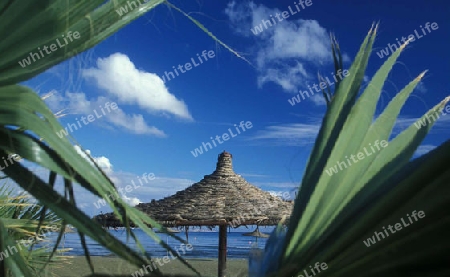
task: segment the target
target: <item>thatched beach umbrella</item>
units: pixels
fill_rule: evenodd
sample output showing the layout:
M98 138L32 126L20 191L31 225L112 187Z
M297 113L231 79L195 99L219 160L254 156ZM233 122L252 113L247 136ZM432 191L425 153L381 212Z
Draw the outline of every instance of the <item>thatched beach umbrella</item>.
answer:
M269 236L268 234L264 233L262 233L260 232L258 226L254 231L242 234L244 236L249 236L256 237L256 242L257 244L258 237L264 238L268 238Z
M76 232L73 228L69 226L65 226L64 234L65 233L76 233Z
M227 243L227 227L238 227L244 225L277 225L283 217L289 217L293 207L293 202L283 200L246 182L244 178L234 172L232 166L232 155L225 151L219 155L216 169L211 175L205 175L201 181L173 195L157 201L153 200L149 203L141 203L135 207L146 213L161 224L168 227L179 226L219 226L219 258L218 277L225 277ZM120 224L114 216L100 215L95 218L105 226L114 226Z

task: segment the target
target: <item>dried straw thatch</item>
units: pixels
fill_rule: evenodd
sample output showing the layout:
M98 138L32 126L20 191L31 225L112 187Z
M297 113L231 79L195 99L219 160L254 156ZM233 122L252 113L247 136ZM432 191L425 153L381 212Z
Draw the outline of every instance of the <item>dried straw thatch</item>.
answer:
M276 225L284 216L289 217L293 207L293 201L285 201L248 183L244 178L234 172L232 166L232 155L224 151L219 156L216 169L212 174L206 176L199 182L173 195L157 201L153 200L149 203L141 203L135 207L144 212L157 221L166 226L204 226L225 225L236 227L243 225ZM106 226L116 227L121 225L111 214L97 215L96 218Z
M271 235L265 233L261 233L259 230L259 228L256 228L254 231L242 234L244 236L250 236L258 238L259 237L263 238L267 238Z
M216 170L211 174L206 176L199 182L173 195L157 201L153 200L149 203L142 203L136 206L140 210L146 213L153 219L166 226L219 226L219 249L218 277L225 277L227 245L227 226L237 227L243 225L277 225L283 218L287 219L291 213L293 206L293 201L285 201L248 183L241 176L234 173L232 166L232 155L225 151L219 155ZM110 227L122 226L113 214L103 214L93 217L105 226Z

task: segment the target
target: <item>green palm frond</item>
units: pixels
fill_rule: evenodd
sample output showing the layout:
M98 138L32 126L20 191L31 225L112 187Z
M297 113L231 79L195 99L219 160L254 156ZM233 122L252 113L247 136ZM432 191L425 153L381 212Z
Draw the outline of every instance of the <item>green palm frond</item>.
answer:
M0 185L0 220L3 231L8 237L3 239L0 254L5 261L9 259L17 261L22 258L24 266L17 267L24 272L30 272L34 276L40 276L39 273L50 263L56 262L60 263L68 257L57 256L51 259L51 249L42 244L51 231L55 230L59 226L61 222L53 212L47 212L42 215L43 208L37 204L29 197L24 195L14 196L14 191L7 185ZM3 276L14 276L11 267L3 267ZM58 252L63 252L66 250L62 249Z
M401 109L408 98L424 76L425 71L404 87L391 101L380 115L374 120L376 108L384 83L406 44L393 53L376 73L361 95L357 98L376 34L377 25L369 31L349 71L349 75L336 88L332 97L325 93L329 106L307 165L286 236L266 247L275 249L281 245L285 248L279 255L267 255L263 264L263 276L296 276L310 270L309 266L319 262L327 262L327 271L320 272L320 276L409 276L417 269L417 276L448 276L450 271L446 266L445 249L450 249L450 240L443 238L444 231L450 227L448 211L450 207L450 170L448 166L450 155L450 141L417 160L409 161L433 125L434 121L420 128L415 127L429 118L436 118L449 101L449 96L431 109L414 124L389 141L393 129ZM414 210L423 211L427 216L414 226L404 230L400 234L387 238L368 248L363 241L384 227L397 222ZM342 66L336 57L340 55L338 45L332 49L337 71ZM366 148L375 147L377 142L385 141L384 146L368 153ZM362 158L349 163L350 156L363 153ZM336 172L329 170L336 165Z
M66 223L71 223L78 231L90 268L94 271L84 239L87 235L123 259L139 267L149 262L150 257L129 226L131 221L149 236L181 260L185 265L198 274L192 267L162 240L148 225L165 231L166 229L143 213L125 203L119 195L114 184L95 163L80 156L66 137L60 139L55 133L63 128L54 115L33 90L16 84L27 80L63 61L94 46L129 23L163 3L181 12L177 7L164 0L143 1L141 5L122 16L116 11L127 4L129 0L11 0L0 3L0 14L2 18L0 25L0 52L2 57L0 61L0 157L14 153L31 162L50 170L48 181L43 180L29 169L18 163L14 163L3 170L6 175L34 197L45 207L40 213L38 226L32 226L40 229L46 223L42 220L47 208L54 212L62 220L61 231ZM126 227L127 236L135 241L140 251L134 251L101 227L76 206L76 200L73 190L74 184L80 185L96 196L103 197ZM64 36L69 32L79 32L79 37L49 55L45 55L25 66L19 63L32 52L37 53ZM8 260L6 264L16 275L32 276L22 269L20 258ZM238 54L211 34L206 28L193 18L187 17L215 40L238 56ZM53 188L57 177L62 178L65 186L64 196ZM14 243L5 236L1 242L2 249ZM62 230L53 251L56 251L61 238ZM4 237L5 223L0 228ZM0 268L5 268L5 262L0 261ZM167 233L176 239L185 242L171 233ZM154 274L162 275L158 270Z
M27 0L21 1L13 0L0 2L0 13L2 17L0 35L3 39L0 43L0 52L2 56L0 63L0 86L15 84L28 79L65 60L94 46L132 21L165 1L163 0L151 0L142 4L139 8L132 10L123 17L115 11L128 3L124 0L107 1L101 0L82 1L76 0L45 0L35 1ZM23 68L18 62L25 58L31 52L39 53L39 49L44 49L45 45L57 44L57 39L62 40L69 31L79 33L81 37L68 43L60 42L64 47L43 57Z

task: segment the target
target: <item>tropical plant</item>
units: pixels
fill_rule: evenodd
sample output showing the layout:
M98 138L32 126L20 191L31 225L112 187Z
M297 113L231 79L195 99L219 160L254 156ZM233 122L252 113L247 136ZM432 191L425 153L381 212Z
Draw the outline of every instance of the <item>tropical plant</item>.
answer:
M374 120L377 103L387 77L407 43L401 46L379 69L361 95L357 98L372 49L378 25L369 31L350 69L349 74L336 88L333 96L328 92L324 92L329 106L323 121L305 171L287 233L275 229L266 246L266 255L260 269L260 276L313 276L311 269L318 262L325 262L328 269L314 272L322 277L331 276L450 276L448 253L450 242L447 232L450 228L450 185L450 140L439 147L418 159L409 161L435 121L423 126L419 122L425 122L431 118L437 119L450 98L448 97L431 109L417 121L419 129L413 124L389 141L387 146L360 159L336 173L329 175L326 170L354 154L359 153L376 141L388 141L401 109L407 99L424 76L425 71L404 87L390 102L381 114ZM407 218L414 211L423 211L425 216L417 223L412 224L398 233L368 246L362 242L374 235L375 231L383 232L383 228ZM336 71L342 68L342 58L336 41L332 38L332 50Z
M191 266L156 235L149 225L164 231L167 230L143 213L129 206L121 199L113 183L88 155L90 162L79 155L67 137L59 138L55 133L62 128L55 116L36 93L30 89L17 83L28 80L55 65L94 46L127 24L159 5L164 3L173 8L177 8L165 0L153 0L142 2L139 7L130 11L122 17L115 11L128 4L127 0L115 0L111 1L99 0L10 0L0 2L0 34L3 39L0 43L0 158L15 153L29 161L50 170L48 180L44 181L31 170L20 163L13 163L2 170L5 174L47 208L63 219L60 235L53 250L56 251L62 236L65 223L71 223L77 230L92 272L94 268L85 241L85 234L123 259L137 266L150 263L149 257L129 226L130 221L167 249L195 272ZM127 236L135 241L139 248L138 252L131 249L92 220L76 206L76 200L73 190L74 182L107 202L126 227ZM51 54L40 58L25 67L18 62L30 54L55 42L70 32L79 32L80 37ZM14 276L33 276L20 254L0 262L0 268L9 268ZM4 249L15 244L8 236L6 226L0 222L0 248ZM57 192L54 187L58 175L63 178L65 189L64 195ZM185 13L185 15L202 29L207 29ZM181 241L185 242L169 232L168 234ZM161 275L158 269L154 274ZM225 46L222 42L214 38L219 43Z
M25 194L14 196L14 190L9 187L5 181L0 187L0 221L4 232L7 236L6 240L10 241L15 245L3 248L0 254L0 260L20 258L24 260L26 265L33 276L39 276L48 261L59 264L67 259L67 256L56 256L51 258L51 249L44 244L47 240L47 235L51 232L60 228L61 221L52 211L47 211L42 207L35 203L33 199ZM1 276L13 276L11 268L4 266L1 270Z
M414 162L408 161L432 124L418 130L410 127L390 142L388 147L357 164L332 176L326 176L323 170L349 154L355 153L373 139L387 140L401 106L422 77L422 73L394 98L380 117L372 124L376 102L387 75L403 47L396 51L375 75L365 93L356 101L376 32L376 27L366 38L350 70L350 75L340 83L333 96L328 98L329 107L308 164L296 202L289 229L284 240L271 240L267 248L273 250L271 258L266 273L281 276L291 276L299 273L312 262L325 261L329 264L329 270L322 272L322 276L370 276L377 274L402 276L416 268L418 272L440 276L450 275L443 266L444 252L449 245L440 232L450 224L444 208L448 208L448 187L444 185L449 178L448 164L449 142ZM171 8L177 8L163 0L150 0L121 17L116 12L127 0L10 0L0 2L1 23L0 62L0 157L15 153L27 160L50 170L48 181L44 181L28 168L19 163L13 163L2 171L65 222L73 225L78 231L90 268L95 272L85 242L85 234L123 259L139 267L149 263L150 258L129 227L130 221L170 251L194 271L188 264L147 226L150 225L165 231L163 227L143 213L127 205L119 196L114 184L95 163L80 156L67 138L59 138L55 133L63 128L53 114L34 91L17 83L27 80L63 61L94 46L133 20L164 2ZM128 237L136 241L140 251L135 252L92 220L77 207L73 189L75 182L98 197L104 198L125 226ZM394 241L385 240L368 249L361 243L363 238L381 226L399 218L410 209L424 209L429 214L424 221L403 232L401 238ZM52 43L68 32L80 32L80 37L63 48L24 67L17 63L29 53ZM33 276L21 254L0 262L0 269L8 269L15 276ZM4 222L0 221L0 249L16 245L8 233ZM58 175L63 179L65 187L64 196L53 188ZM448 98L426 114L437 114ZM410 243L418 236L425 238L415 245ZM202 29L208 31L191 17L184 14ZM62 230L53 251L55 251L61 239ZM333 56L340 61L339 50ZM427 201L427 197L434 197L433 201ZM157 270L154 275L163 275Z

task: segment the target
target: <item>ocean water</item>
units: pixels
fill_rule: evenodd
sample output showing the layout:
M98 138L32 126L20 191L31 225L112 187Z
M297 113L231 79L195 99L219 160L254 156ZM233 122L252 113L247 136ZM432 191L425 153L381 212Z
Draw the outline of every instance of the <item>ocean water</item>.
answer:
M180 254L185 258L218 258L218 232L190 232L188 234L188 242L192 245L193 249L189 251L182 252L181 242L164 234L158 233L159 237L170 245L174 250L178 249ZM227 233L227 258L248 258L249 252L256 240L256 237L243 236L244 233L253 231L255 229L238 229ZM140 229L133 229L136 235L145 248L146 252L155 257L162 257L168 254L166 250L149 237ZM61 247L68 248L72 248L66 255L80 256L85 254L81 245L78 233L66 233L61 243ZM105 256L114 254L101 246L96 242L88 237L86 237L86 243L92 256ZM118 229L109 232L125 243L126 241L126 234L124 230ZM258 248L264 248L268 238L257 238L257 244ZM57 235L56 233L46 236L50 240L50 244L56 241ZM260 228L260 231L269 234L274 228ZM184 231L174 234L182 239L186 239ZM127 245L132 248L137 250L136 244L128 241Z

